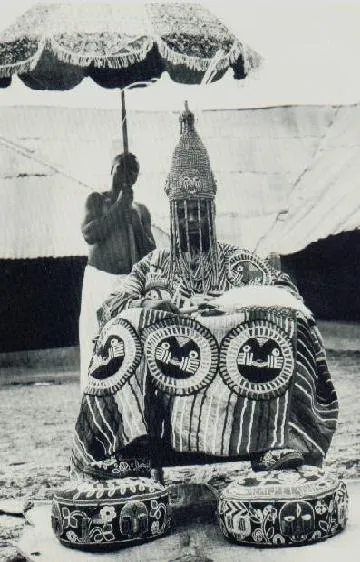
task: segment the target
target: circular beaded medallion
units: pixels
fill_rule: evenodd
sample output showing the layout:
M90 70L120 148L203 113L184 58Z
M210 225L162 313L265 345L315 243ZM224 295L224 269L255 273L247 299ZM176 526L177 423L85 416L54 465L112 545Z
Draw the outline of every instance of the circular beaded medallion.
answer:
M147 328L143 332L144 351L150 373L154 383L157 387L169 394L176 395L188 395L196 392L209 385L218 370L218 346L216 341L209 330L196 321L190 318L172 317L163 320Z
M232 329L221 341L219 365L221 375L225 383L238 394L253 399L262 399L266 400L283 394L288 387L294 368L295 361L291 342L285 332L273 323L265 320L254 320L254 321L242 324Z

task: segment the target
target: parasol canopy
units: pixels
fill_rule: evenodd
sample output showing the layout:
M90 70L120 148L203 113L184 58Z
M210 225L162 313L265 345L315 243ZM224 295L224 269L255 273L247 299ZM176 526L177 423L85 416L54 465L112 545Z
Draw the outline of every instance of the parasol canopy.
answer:
M163 71L167 71L172 79L177 82L192 84L217 80L231 67L234 71L234 78L241 79L260 64L260 56L237 38L221 21L202 5L185 3L87 4L38 4L27 11L0 35L0 87L10 86L12 75L16 74L31 89L68 90L80 83L84 77L90 77L97 83L106 88L124 88L135 82L159 78Z
M136 85L146 85L166 71L174 81L189 84L205 83L220 79L230 67L234 70L234 78L244 79L252 68L258 67L260 56L244 44L208 10L200 4L178 3L135 3L99 4L86 2L81 4L38 4L26 12L11 26L0 34L0 87L9 87L13 75L17 75L24 84L34 90L70 90L76 86L86 77L90 77L98 84L106 88L120 88L122 92L122 128L124 153L128 153L128 141L124 89ZM134 245L129 216L131 211L129 207L124 217L128 224L129 248L133 264Z

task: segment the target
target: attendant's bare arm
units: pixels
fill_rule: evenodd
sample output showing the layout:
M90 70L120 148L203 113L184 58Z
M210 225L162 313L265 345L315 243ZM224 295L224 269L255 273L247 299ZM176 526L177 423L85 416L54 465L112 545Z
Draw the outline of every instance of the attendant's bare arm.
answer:
M83 236L86 242L91 245L106 240L116 225L124 219L124 208L131 206L132 194L128 190L120 193L117 199L105 213L103 213L103 197L100 193L94 192L88 196L85 206L85 216L81 226Z
M142 227L149 245L149 251L153 250L156 246L154 238L152 233L151 226L151 215L149 211L146 206L140 203L133 203L138 207L140 211Z

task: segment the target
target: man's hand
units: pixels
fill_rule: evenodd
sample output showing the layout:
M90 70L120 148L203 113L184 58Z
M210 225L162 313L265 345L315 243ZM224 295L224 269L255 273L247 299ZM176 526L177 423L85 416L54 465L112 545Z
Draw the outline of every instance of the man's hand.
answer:
M141 305L145 308L155 310L161 310L175 314L179 314L180 312L179 308L169 300L159 299L144 299Z
M121 189L118 196L117 201L119 203L120 203L125 207L130 208L133 202L133 191L132 187L128 187L126 186Z

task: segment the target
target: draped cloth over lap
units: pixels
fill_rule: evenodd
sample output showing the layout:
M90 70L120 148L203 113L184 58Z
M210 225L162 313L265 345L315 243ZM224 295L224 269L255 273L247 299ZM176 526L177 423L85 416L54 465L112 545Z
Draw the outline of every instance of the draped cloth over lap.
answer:
M309 464L323 458L328 450L336 425L338 410L336 394L328 371L322 342L312 316L292 297L294 306L266 306L242 305L221 315L208 316L198 312L192 316L177 316L166 312L136 308L125 310L105 324L97 343L89 372L89 382L84 393L75 431L73 462L81 470L95 461L104 461L120 455L125 448L138 439L147 436L150 442L159 443L180 454L187 453L211 455L217 457L245 457L252 453L280 447L292 447L302 452ZM273 287L266 287L270 291L284 291Z

